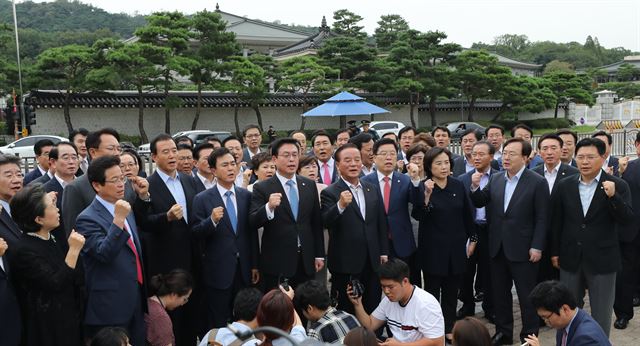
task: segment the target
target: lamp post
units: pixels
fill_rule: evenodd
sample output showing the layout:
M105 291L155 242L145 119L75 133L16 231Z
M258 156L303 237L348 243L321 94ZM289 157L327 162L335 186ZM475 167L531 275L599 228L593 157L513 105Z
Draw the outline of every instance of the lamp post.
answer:
M20 48L18 30L16 10L15 0L12 0L13 17L14 21L14 27L16 46L16 52L18 72L19 82L20 96L21 100L20 105L20 110L22 128L23 132L26 127L26 123L24 107L24 99L25 101L22 83L21 67L20 52Z
M458 96L460 99L460 105L461 117L461 121L464 121L463 103L463 97L462 99L463 94L461 93L459 93Z

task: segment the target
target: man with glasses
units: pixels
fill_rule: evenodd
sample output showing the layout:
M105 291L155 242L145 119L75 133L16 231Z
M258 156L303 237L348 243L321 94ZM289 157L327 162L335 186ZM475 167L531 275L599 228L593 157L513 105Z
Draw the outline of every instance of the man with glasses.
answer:
M193 157L193 147L183 143L177 145L177 170L181 173L195 178L195 174L194 169L195 165Z
M314 181L296 174L299 161L300 149L298 141L292 138L282 138L273 142L271 150L277 171L273 177L257 183L253 186L251 206L251 218L257 228L264 227L259 264L259 269L267 291L278 286L280 280L287 278L294 289L300 283L313 279L316 272L324 268L324 244L322 220L318 192Z
M41 177L47 176L46 177L47 182L53 175L53 173L49 171L49 153L55 144L49 139L41 139L35 143L34 147L34 151L36 156L37 166L31 171L25 175L24 180L24 185L27 185L31 182Z
M257 125L251 124L245 127L243 131L243 139L245 144L245 148L243 150L243 154L242 161L247 163L247 168L252 169L251 163L253 156L261 152L260 147L262 140L262 135L260 129Z
M466 129L463 133L460 139L463 155L456 157L453 161L453 176L458 177L462 175L475 169L471 155L473 146L477 141L481 140L481 134L474 129Z
M81 212L90 205L95 196L95 191L89 182L86 174L76 179L65 187L65 192L62 197L62 218L66 235L70 234L76 223L76 219ZM119 134L113 128L105 128L91 133L87 137L86 144L89 156L92 160L106 156L119 156L122 151L119 141ZM132 177L125 185L125 194L124 199L131 204L135 206L138 199L142 202L149 200L148 189L148 183L145 178L137 177Z
M497 161L498 167L495 169L502 170L502 147L504 139L504 129L501 125L491 124L485 130L485 136L488 142L494 147L495 151L493 159Z
M560 281L566 284L578 301L578 306L582 308L585 289L588 289L592 315L608 336L610 331L615 292L616 273L621 269L620 241L625 239L635 220L631 205L632 201L629 186L625 181L604 171L603 166L606 156L606 144L598 138L586 138L579 141L576 147L576 160L580 173L556 183L557 187L551 203L551 233L552 237L551 258L553 265L560 270Z
M0 154L0 237L8 244L8 248L5 253L4 258L6 260L10 257L17 245L22 235L22 232L11 218L11 211L9 203L13 197L23 186L23 175L20 166L20 160L17 156Z
M193 153L196 169L196 175L195 180L197 191L198 193L203 191L209 189L215 185L216 179L209 165L208 160L209 156L215 149L213 145L209 143L205 142L197 145L193 151Z

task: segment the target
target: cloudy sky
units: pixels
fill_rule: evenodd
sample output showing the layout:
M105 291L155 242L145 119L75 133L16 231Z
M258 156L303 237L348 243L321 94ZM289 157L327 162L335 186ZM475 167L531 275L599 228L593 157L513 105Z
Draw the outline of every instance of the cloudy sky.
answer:
M608 48L621 47L640 52L640 0L480 0L324 0L317 1L291 0L218 0L221 10L233 14L270 21L279 20L284 23L318 26L324 14L331 25L334 10L346 8L364 17L362 24L367 32L372 34L381 15L390 14L399 14L409 22L411 27L422 31L439 30L447 33L450 41L469 47L473 42L491 42L494 37L506 33L527 35L531 41L584 42L588 34L599 39L600 44ZM111 12L137 13L146 14L161 10L177 10L190 14L204 9L215 10L216 0L136 0L80 0Z

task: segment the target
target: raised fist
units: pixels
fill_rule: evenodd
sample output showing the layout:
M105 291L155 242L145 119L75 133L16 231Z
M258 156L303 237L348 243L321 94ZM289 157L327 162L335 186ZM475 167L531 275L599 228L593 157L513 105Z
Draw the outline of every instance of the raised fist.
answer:
M211 217L214 223L217 224L219 223L222 218L224 214L224 208L222 207L217 207L213 209L211 213Z
M83 247L85 243L85 239L84 236L74 230L73 229L71 233L69 236L68 241L69 249L77 250L79 251Z
M282 198L282 194L280 193L272 193L269 197L268 206L271 211L274 211L276 207L278 207L281 203Z
M181 205L177 204L176 204L171 207L167 213L167 214L168 221L174 221L182 219L184 214L183 210Z
M118 219L123 220L128 216L131 211L131 207L129 203L127 201L123 200L119 200L115 202L114 214L114 218Z
M339 205L341 209L344 209L352 202L353 198L352 192L348 190L344 190L346 191L341 192L339 201Z

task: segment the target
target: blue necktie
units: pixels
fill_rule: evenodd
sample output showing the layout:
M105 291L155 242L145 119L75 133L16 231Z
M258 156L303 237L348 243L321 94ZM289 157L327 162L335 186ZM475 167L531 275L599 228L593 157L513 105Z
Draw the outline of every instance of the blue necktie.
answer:
M237 233L237 217L235 207L231 198L234 192L228 191L225 194L226 198L225 205L226 203L227 212L229 216L229 219L233 228L234 233Z
M289 194L289 201L294 218L297 222L298 211L298 207L299 199L297 191L295 187L295 183L293 180L289 180L285 183L290 187Z

